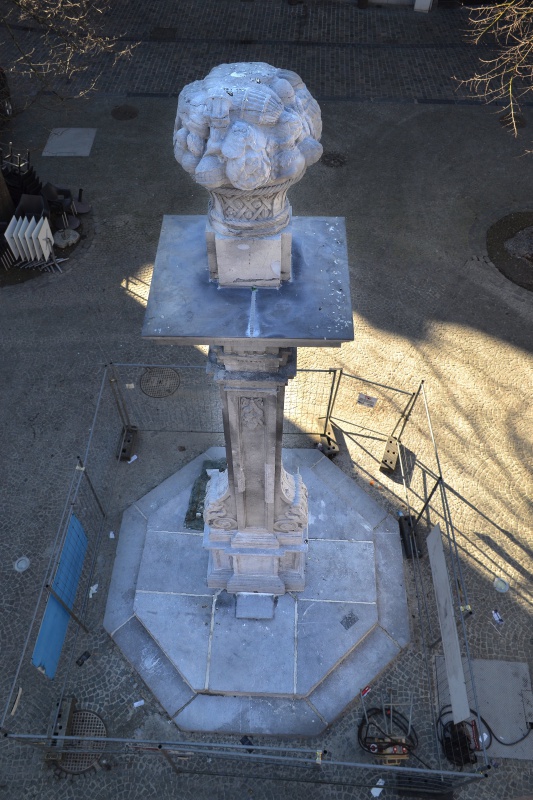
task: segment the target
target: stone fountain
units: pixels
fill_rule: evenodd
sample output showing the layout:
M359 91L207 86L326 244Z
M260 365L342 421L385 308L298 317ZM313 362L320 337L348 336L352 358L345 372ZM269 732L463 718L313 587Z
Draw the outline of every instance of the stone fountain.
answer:
M209 344L208 370L220 387L224 423L226 471L213 470L206 490L203 537L185 530L183 521L192 486L205 460L225 453L213 447L125 511L104 625L177 725L188 730L314 734L331 722L366 683L403 649L409 638L400 544L395 521L317 450L282 450L285 386L295 376L297 347L335 347L354 339L344 219L335 217L294 217L286 193L322 155L320 109L298 74L262 63L236 63L217 66L205 79L186 86L180 94L174 134L174 154L179 163L210 195L207 216L166 216L163 222L142 337L171 345Z

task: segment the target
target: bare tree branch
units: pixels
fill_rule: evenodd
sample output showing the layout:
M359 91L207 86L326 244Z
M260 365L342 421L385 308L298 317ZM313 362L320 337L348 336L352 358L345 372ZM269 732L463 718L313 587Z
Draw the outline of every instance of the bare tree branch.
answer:
M0 23L13 43L19 55L11 69L37 80L41 88L53 89L56 78L65 78L70 81L89 70L93 71L96 57L107 53L114 57L114 63L120 58L130 55L134 45L124 43L101 32L104 12L108 6L108 0L0 0ZM78 97L92 90L98 78L94 76L87 85L75 92ZM27 44L31 40L31 46Z
M480 59L481 69L469 79L462 82L477 96L490 102L503 100L504 108L508 113L509 125L517 136L517 120L520 109L520 99L533 88L533 0L510 0L507 2L475 7L470 10L468 37L473 44L487 43L493 45L495 53L492 57Z

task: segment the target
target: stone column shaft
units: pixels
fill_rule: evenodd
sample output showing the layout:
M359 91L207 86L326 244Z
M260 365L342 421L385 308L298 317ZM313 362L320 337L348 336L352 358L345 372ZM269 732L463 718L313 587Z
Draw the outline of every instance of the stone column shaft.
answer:
M211 348L210 363L215 379L220 385L223 410L228 468L226 473L211 478L206 499L204 518L207 526L204 544L211 551L208 586L225 588L229 591L255 591L282 594L288 589L301 590L304 586L304 532L307 522L307 492L299 475L292 476L283 469L281 454L285 385L295 373L295 348L265 348L260 351L231 348Z

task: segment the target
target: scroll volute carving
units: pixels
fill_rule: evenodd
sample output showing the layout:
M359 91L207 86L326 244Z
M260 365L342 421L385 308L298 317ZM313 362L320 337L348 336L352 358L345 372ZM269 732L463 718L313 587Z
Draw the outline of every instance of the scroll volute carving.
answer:
M281 476L281 491L284 507L279 515L278 514L274 523L274 530L287 533L292 532L301 532L307 524L308 518L308 496L307 489L299 473L294 476L290 474L282 467Z
M208 483L204 507L204 520L209 527L224 530L235 530L237 527L237 521L231 509L231 501L228 476L227 470L218 476L216 480L210 479Z

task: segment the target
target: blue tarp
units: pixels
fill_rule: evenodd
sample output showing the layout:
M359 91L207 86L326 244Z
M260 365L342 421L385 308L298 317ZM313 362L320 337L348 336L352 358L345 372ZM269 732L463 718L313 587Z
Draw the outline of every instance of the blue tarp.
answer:
M72 515L69 524L59 563L52 585L53 590L69 609L73 608L88 543L86 535L80 522L75 515ZM70 617L68 611L58 602L56 598L50 595L48 600L38 636L34 649L31 663L50 678L54 678L65 638Z

